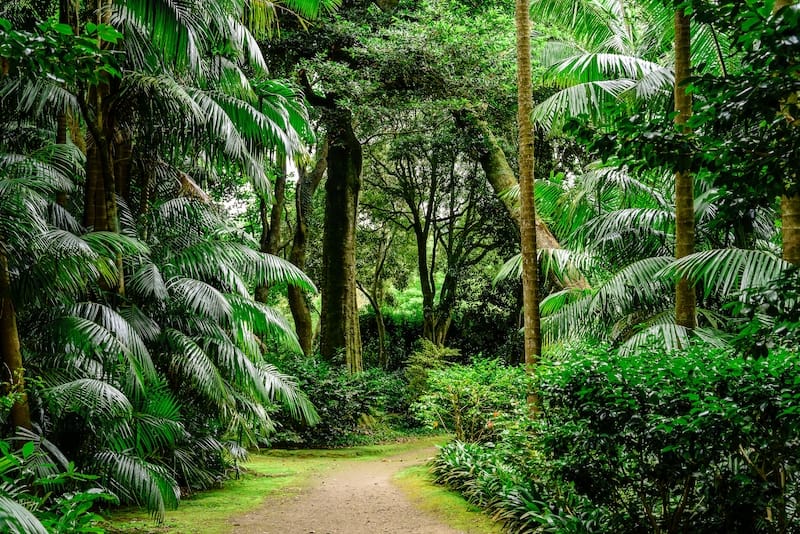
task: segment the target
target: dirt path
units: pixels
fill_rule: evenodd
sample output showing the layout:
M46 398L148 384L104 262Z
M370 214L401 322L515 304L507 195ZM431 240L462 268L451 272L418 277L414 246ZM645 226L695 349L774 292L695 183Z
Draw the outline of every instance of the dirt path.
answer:
M417 509L392 481L394 475L402 469L423 463L435 454L434 447L425 447L387 458L377 458L373 460L345 460L335 469L324 472L312 486L293 494L269 498L261 508L231 521L231 532L247 534L464 534L440 523L436 519Z

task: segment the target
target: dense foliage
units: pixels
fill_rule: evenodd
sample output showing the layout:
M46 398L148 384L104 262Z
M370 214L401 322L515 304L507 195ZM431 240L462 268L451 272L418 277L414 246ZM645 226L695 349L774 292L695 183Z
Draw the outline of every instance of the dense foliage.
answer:
M797 532L800 303L800 201L797 168L800 133L800 5L788 0L701 1L539 0L508 0L62 1L13 0L0 6L0 390L0 529L21 532L92 532L99 508L116 503L143 506L159 521L184 495L222 482L252 446L341 446L442 429L457 437L435 460L436 478L490 511L514 532ZM537 306L542 318L543 366L523 350ZM533 74L532 94L517 102L517 74ZM520 240L535 225L537 254L520 255ZM531 103L534 125L518 134L514 118ZM534 42L515 56L515 21ZM521 294L535 283L541 302ZM535 160L517 156L532 143Z

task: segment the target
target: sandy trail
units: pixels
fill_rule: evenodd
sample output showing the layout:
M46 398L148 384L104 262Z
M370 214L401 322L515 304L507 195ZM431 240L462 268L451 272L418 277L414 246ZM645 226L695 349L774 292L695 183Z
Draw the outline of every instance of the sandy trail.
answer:
M298 494L270 497L261 508L231 521L231 532L246 534L458 534L462 532L448 527L414 506L404 494L392 481L394 474L405 468L423 463L435 454L435 447L425 447L387 458L377 458L373 460L343 460L337 468L323 473L318 480Z

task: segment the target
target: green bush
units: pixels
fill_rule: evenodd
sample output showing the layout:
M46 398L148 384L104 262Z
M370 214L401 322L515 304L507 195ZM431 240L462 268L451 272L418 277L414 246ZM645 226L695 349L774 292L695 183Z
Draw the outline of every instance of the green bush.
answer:
M604 510L595 506L586 498L576 494L570 487L551 480L546 481L528 471L509 459L509 450L499 447L456 441L443 447L433 462L432 469L436 482L461 493L469 502L486 510L510 532L526 533L541 532L562 534L604 532Z
M619 357L601 348L542 370L541 388L543 404L540 447L548 454L549 469L598 506L609 510L607 531L626 532L760 533L798 531L798 511L800 454L800 376L797 353L779 349L762 359L747 359L725 350L704 347L671 354L645 349L630 357Z
M95 483L98 477L81 473L75 470L74 464L57 465L53 458L64 458L53 445L41 440L37 435L22 430L23 435L18 437L27 440L20 446L0 439L0 531L14 533L79 533L102 532L95 524L103 519L91 510L98 503L118 503L117 498ZM53 451L48 454L46 447Z
M298 378L298 387L305 392L319 414L321 421L312 427L280 414L275 415L278 431L271 439L272 445L325 447L340 446L365 442L362 437L384 431L379 420L386 419L389 414L400 414L401 423L407 421L408 403L405 380L397 373L388 373L379 369L371 369L358 375L351 375L344 369L319 359L303 357L282 363L282 367Z
M509 367L496 360L478 360L471 365L450 365L444 368L431 370L427 377L426 392L411 406L415 416L424 424L433 428L442 428L454 433L459 440L471 442L483 442L495 440L500 432L510 423L523 416L527 409L525 403L529 381L521 367Z

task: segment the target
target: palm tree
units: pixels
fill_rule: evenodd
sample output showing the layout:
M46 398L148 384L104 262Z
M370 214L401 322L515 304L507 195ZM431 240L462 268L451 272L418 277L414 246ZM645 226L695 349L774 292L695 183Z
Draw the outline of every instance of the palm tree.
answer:
M674 17L675 35L675 75L674 98L676 115L675 124L687 134L686 125L691 114L692 99L687 90L687 85L691 72L690 43L690 20L681 7L676 10ZM680 259L693 253L695 244L694 225L694 195L693 177L688 171L678 170L675 174L675 235L675 258ZM694 290L685 278L679 278L675 288L675 320L678 325L690 329L696 326Z
M534 179L533 175L534 159L533 125L531 120L532 106L532 91L530 41L530 2L526 0L517 0L515 13L517 42L518 117L520 161L520 215L524 324L525 362L531 374L541 355L541 337L539 313L536 226L536 214L534 196Z
M685 277L691 285L703 288L703 307L697 309L703 324L693 332L704 339L719 343L734 323L722 307L748 289L762 286L782 275L787 266L770 243L774 231L771 212L759 212L753 226L755 250L725 247L735 239L736 228L716 228L716 206L727 194L706 186L701 189L696 204L697 236L701 251L677 260L671 258L676 226L672 197L672 178L669 172L651 173L634 177L628 171L601 167L571 181L536 183L541 217L553 222L555 232L566 236L563 249L540 249L539 254L543 277L568 278L575 267L584 273L590 283L588 288L564 288L548 295L541 303L543 336L548 343L570 339L595 338L608 340L628 350L655 339L670 348L680 348L690 342L690 331L674 322L674 302L670 295L675 278ZM508 262L499 276L520 275L519 263L518 259Z

